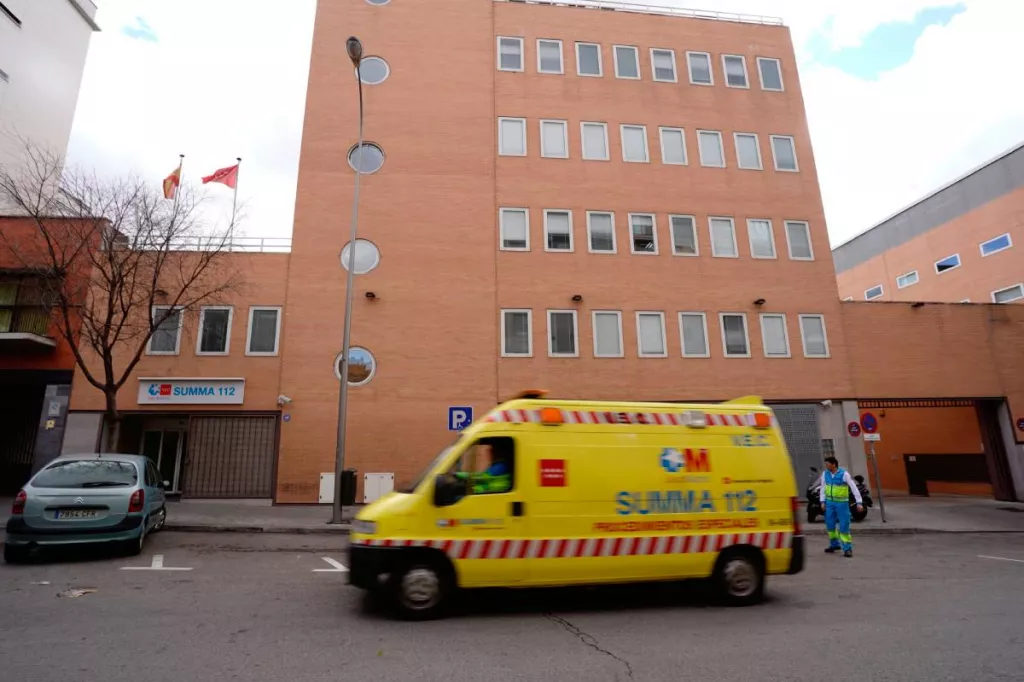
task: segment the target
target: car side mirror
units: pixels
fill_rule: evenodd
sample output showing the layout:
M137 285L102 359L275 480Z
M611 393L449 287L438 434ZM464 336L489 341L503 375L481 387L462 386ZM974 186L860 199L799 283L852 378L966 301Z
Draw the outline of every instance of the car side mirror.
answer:
M434 493L434 505L437 507L444 507L453 505L461 498L460 494L463 490L458 481L446 475L441 474L435 478Z

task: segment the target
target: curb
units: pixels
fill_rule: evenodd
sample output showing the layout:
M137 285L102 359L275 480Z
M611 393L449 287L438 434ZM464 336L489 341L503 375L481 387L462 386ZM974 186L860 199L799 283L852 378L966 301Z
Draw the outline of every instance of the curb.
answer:
M351 527L348 523L337 526L330 526L309 528L305 527L253 526L229 525L193 524L177 524L167 523L162 530L166 532L211 533L260 534L326 535L348 535L351 531Z
M915 528L886 528L852 528L853 537L875 535L879 536L904 535L950 534L954 535L973 534L1024 534L1024 530L962 530ZM820 529L808 529L804 528L805 535L827 536L827 531Z

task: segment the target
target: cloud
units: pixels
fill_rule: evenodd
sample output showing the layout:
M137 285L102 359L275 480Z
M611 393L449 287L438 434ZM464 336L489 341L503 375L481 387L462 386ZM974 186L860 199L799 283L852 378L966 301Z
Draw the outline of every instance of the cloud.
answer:
M142 17L136 16L133 24L126 24L121 28L121 32L125 35L131 38L154 43L158 43L159 41L157 34Z

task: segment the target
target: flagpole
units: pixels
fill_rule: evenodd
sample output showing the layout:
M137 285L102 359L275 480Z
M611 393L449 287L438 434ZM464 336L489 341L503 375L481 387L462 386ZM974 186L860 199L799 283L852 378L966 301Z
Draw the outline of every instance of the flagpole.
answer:
M242 161L242 157L236 157L237 164L235 174L235 181L232 216L230 226L230 228L233 232L234 228L237 210L238 184L240 172L240 165Z
M178 208L181 188L183 167L184 154L179 154L179 165L177 177L178 183L175 188L174 197L173 214L176 218Z

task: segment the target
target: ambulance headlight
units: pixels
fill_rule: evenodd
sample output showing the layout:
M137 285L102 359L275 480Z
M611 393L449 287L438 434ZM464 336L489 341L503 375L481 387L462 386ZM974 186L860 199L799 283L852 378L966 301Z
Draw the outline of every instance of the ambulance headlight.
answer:
M352 532L359 534L371 535L376 533L377 527L376 522L360 520L354 520L352 523Z

